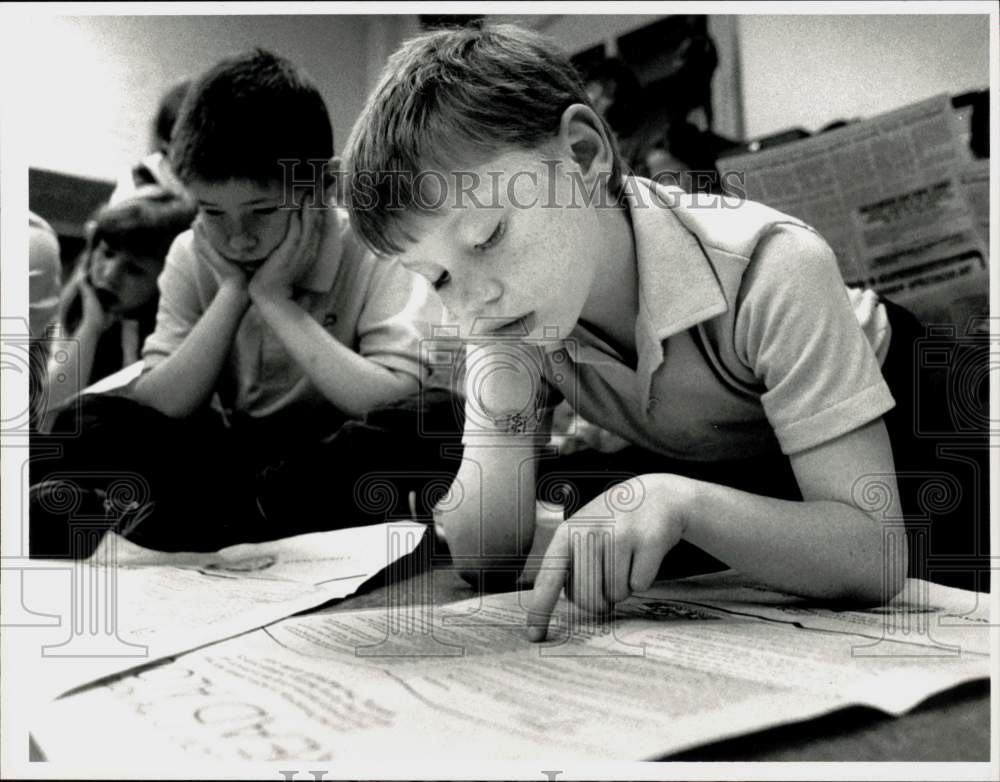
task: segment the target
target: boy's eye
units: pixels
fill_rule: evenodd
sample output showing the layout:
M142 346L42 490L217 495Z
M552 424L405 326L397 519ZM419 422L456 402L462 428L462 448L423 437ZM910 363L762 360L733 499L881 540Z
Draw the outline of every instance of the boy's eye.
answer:
M118 256L118 250L107 245L101 245L94 254L95 260L105 262L112 261Z
M505 220L500 220L490 237L483 242L475 246L475 250L482 251L488 249L498 243L505 233L506 225Z
M203 208L202 212L207 216L215 218L223 215L223 211L216 209L211 209Z
M439 291L450 279L449 273L445 270L432 284L434 289Z
M253 210L253 214L261 216L270 215L277 212L277 207L262 207Z

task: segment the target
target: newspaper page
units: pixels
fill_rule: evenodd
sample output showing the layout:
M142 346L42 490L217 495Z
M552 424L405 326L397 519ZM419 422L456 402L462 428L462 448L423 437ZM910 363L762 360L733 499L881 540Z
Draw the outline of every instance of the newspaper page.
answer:
M964 330L971 319L988 317L988 242L982 239L980 219L969 198L969 191L988 193L988 172L980 166L977 177L967 173L971 155L963 145L961 130L947 95L941 95L830 132L760 152L721 159L718 165L724 181L741 181L747 197L802 219L822 234L836 254L846 283L871 288L908 308L926 323L951 323Z
M331 611L290 618L269 627L57 701L37 723L36 739L49 760L72 759L78 764L101 757L106 747L122 760L245 762L281 761L336 762L339 774L362 765L368 778L403 770L411 776L466 763L511 762L614 761L653 759L708 742L861 704L897 715L944 688L989 675L990 661L981 637L988 634L987 596L914 581L894 604L875 612L819 610L808 601L754 587L731 575L702 582L698 579L662 584L619 605L610 623L575 615L566 602L559 603L558 628L543 645L527 642L522 593L491 595L446 605ZM963 627L948 630L946 651L935 634L892 634L892 621L917 616L936 631L959 617ZM407 765L391 767L387 746L401 753ZM90 713L102 715L99 729L87 725Z
M110 533L89 560L78 562L35 560L36 568L28 572L24 592L34 613L59 617L63 620L53 627L5 628L5 633L17 635L13 647L22 653L19 667L37 700L47 699L102 678L257 628L354 592L361 584L399 558L414 551L425 531L424 524L401 522L306 534L263 543L235 545L212 553L167 553L143 548Z
M988 247L989 239L990 210L989 205L989 159L984 159L970 161L962 171L961 180L969 203L975 217L977 227L981 239L984 245Z

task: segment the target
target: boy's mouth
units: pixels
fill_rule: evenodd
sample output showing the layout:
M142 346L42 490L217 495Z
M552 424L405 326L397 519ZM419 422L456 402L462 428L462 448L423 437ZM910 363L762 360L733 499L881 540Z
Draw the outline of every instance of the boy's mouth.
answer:
M106 312L114 312L119 305L118 297L113 293L103 288L95 287L94 291L102 308Z
M266 258L258 259L252 259L230 258L227 257L226 260L236 266L238 266L248 271L255 271L261 267L266 260Z
M234 264L241 265L253 265L262 263L266 259L260 258L246 258L225 256L228 261Z
M535 326L536 317L532 311L525 315L506 321L500 321L498 325L494 326L498 319L490 319L485 322L478 320L473 329L473 335L481 334L498 337L526 337L531 334Z

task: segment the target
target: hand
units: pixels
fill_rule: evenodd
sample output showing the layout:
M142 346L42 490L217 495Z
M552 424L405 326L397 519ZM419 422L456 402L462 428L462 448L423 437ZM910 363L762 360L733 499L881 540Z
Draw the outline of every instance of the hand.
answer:
M558 527L547 550L528 601L527 624L529 639L537 642L545 639L550 619L564 585L569 599L582 609L591 613L608 613L614 605L636 592L647 590L654 581L664 556L681 540L686 528L686 515L693 495L694 481L671 474L646 474L617 485L595 498ZM608 509L621 504L616 498L624 495L636 499L629 508L616 511L614 519L603 529L586 520L606 517Z
M214 270L219 279L220 287L233 287L244 291L248 285L248 277L245 269L239 265L228 260L216 251L209 240L205 227L198 218L193 225L195 239L194 244L195 253L200 260Z
M249 287L251 298L256 301L263 299L289 299L292 295L292 286L303 270L316 259L324 232L327 209L304 207L294 212L290 217L288 230L281 243L251 278Z
M79 287L82 305L82 318L80 323L79 330L89 330L97 334L101 334L111 326L119 318L105 309L96 291L90 281L88 275L82 275Z

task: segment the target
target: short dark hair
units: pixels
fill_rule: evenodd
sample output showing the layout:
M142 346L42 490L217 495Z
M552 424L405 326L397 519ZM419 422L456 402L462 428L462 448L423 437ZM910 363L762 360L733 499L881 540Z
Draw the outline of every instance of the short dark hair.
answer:
M345 149L347 197L352 224L363 241L378 254L391 255L403 250L392 229L407 208L419 204L419 196L408 187L409 178L430 167L444 168L482 163L504 150L533 148L549 142L558 134L564 109L576 103L592 106L576 69L551 39L510 24L437 30L409 40L390 57L380 81L369 98L353 128ZM616 148L607 192L616 199L620 196L625 169ZM609 140L613 136L602 117Z
M172 86L161 98L152 126L152 143L153 151L166 152L168 151L173 129L176 123L180 108L191 84L190 80L186 79Z
M286 59L261 48L223 60L194 81L182 104L170 144L170 163L183 184L196 180L213 183L242 179L264 184L282 180L283 170L279 160L288 160L305 165L308 161L329 160L334 152L333 131L326 105L319 91L303 72Z

